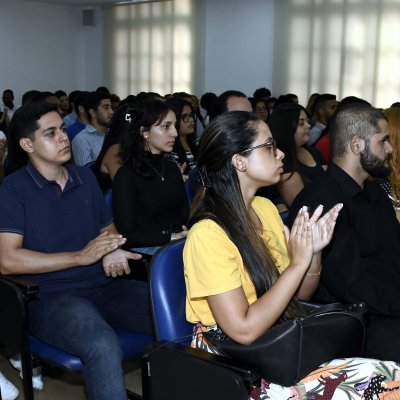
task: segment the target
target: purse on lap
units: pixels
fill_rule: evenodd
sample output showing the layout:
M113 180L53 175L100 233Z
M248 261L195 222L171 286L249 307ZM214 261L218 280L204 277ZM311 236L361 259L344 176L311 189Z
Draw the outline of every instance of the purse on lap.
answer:
M365 342L365 327L364 316L366 308L364 303L345 305L337 303L322 305L315 305L311 303L303 303L304 307L311 313L305 317L293 319L274 326L258 339L249 345L238 344L222 332L211 331L203 333L208 342L221 354L242 361L248 365L257 367L265 380L285 386L292 386L298 382L325 362L339 358L355 357L362 356Z

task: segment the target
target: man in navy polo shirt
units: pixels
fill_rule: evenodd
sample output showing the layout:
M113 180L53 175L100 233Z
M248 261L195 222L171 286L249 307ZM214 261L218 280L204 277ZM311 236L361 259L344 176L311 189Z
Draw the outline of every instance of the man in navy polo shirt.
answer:
M17 141L30 158L27 165L6 178L0 188L0 273L5 274L18 274L40 285L41 297L30 304L30 329L35 336L63 350L79 356L85 365L84 375L89 399L127 399L121 362L121 352L116 334L110 325L145 333L153 333L149 309L147 287L145 283L132 280L114 279L118 276L129 273L128 259L140 259L139 255L118 249L126 241L116 230L95 178L88 168L67 164L71 156L70 146L63 121L59 115L55 106L47 103L29 103L15 112L12 122L12 131Z

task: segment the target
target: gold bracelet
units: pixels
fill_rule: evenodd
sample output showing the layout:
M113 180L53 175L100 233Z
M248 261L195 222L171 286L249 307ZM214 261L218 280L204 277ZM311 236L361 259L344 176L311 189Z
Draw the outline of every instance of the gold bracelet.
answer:
M322 266L321 266L319 271L316 273L306 273L306 276L314 277L315 276L320 276L322 270Z

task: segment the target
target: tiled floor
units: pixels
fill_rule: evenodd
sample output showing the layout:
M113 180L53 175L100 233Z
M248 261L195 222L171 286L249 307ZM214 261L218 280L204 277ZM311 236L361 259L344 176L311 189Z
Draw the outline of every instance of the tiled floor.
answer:
M44 365L43 368L44 391L34 391L35 400L86 400L84 384L82 375L77 373L72 373L56 368ZM130 363L125 366L126 375L125 376L127 387L131 390L137 393L141 393L141 375L138 363ZM19 400L24 399L22 385L18 373L11 365L5 357L0 355L0 371L5 375L7 379L14 383L20 391Z

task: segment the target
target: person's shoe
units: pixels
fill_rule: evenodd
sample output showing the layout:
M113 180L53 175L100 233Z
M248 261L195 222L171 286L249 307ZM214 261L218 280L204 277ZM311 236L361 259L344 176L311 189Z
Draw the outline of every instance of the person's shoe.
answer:
M3 374L0 373L0 391L2 400L14 400L19 396L19 392L17 388L9 381L5 378Z
M40 367L36 367L32 369L32 383L33 389L40 391L43 390L44 385L43 382L42 378L41 369ZM20 378L23 379L22 366L20 354L17 354L9 359L10 362L15 369L17 369L20 373Z

